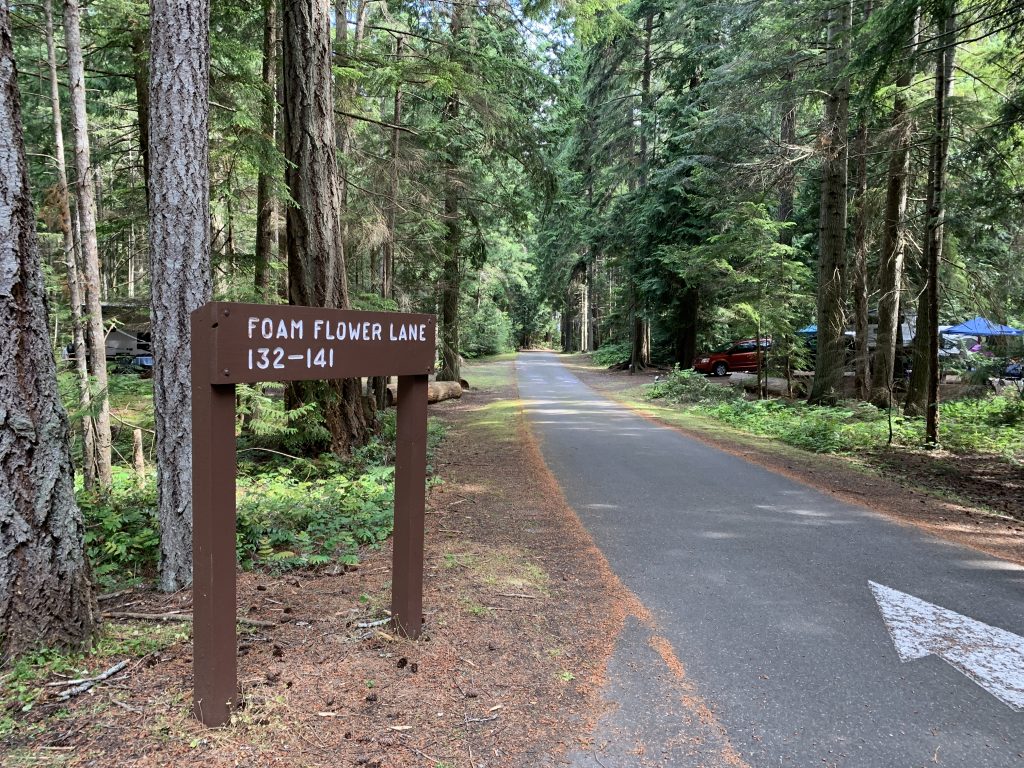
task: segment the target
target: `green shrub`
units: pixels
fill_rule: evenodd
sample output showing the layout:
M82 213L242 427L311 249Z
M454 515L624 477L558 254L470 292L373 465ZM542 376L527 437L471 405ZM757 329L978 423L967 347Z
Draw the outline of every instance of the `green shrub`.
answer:
M597 365L604 367L609 367L622 364L629 362L631 355L630 343L614 343L612 344L605 344L591 354L591 360Z
M244 568L270 568L276 570L333 563L356 564L360 547L377 546L391 534L393 526L395 413L392 409L381 415L380 433L345 462L330 454L312 460L287 457L255 447L241 448L237 486L237 520L236 537L238 557ZM152 578L157 570L159 551L156 494L152 475L142 489L137 488L134 472L122 466L114 466L114 485L107 496L79 490L78 499L84 515L86 549L98 584L107 589L135 580ZM435 420L428 421L428 451L432 451L443 436L443 427Z
M275 471L239 478L237 535L238 553L243 567L263 566L278 569L322 565L332 562L351 564L358 562L358 547L376 546L390 535L393 527L394 467L373 467L349 477L337 463L336 470L326 477L306 479L290 466L278 466ZM326 464L336 464L332 459L325 459Z
M156 570L159 554L159 538L156 509L156 488L151 476L142 489L137 487L135 472L117 464L113 468L113 486L107 496L79 490L78 501L84 517L86 551L91 563L94 577L99 585L108 588L138 579L152 576Z
M812 406L802 402L793 403L776 400L752 401L740 400L711 407L706 412L714 418L751 433L773 438L802 449L820 453L836 453L866 450L885 444L888 436L888 424L886 412L864 403L851 403L834 407ZM913 420L906 420L896 415L893 425L895 443L910 443L923 437L923 428Z
M657 381L647 389L646 396L650 399L663 399L676 404L688 404L729 402L743 399L742 391L737 388L713 383L705 376L692 370L680 370L678 364L666 377Z
M320 403L310 402L291 409L286 408L283 386L262 384L250 385L237 385L237 396L236 417L242 430L241 444L245 446L252 442L258 442L259 446L289 453L304 453L312 446L330 445L331 435L325 424Z
M776 439L801 449L822 453L853 453L876 449L887 444L889 433L888 413L865 403L851 401L834 407L812 406L806 403L778 400L748 401L742 398L736 388L716 386L691 372L675 371L666 379L649 386L648 396L688 406L715 419L750 433ZM940 444L953 452L998 454L1011 458L1024 457L1024 402L1020 398L1002 396L940 403ZM892 422L894 445L919 446L924 443L924 420L907 418L895 411Z

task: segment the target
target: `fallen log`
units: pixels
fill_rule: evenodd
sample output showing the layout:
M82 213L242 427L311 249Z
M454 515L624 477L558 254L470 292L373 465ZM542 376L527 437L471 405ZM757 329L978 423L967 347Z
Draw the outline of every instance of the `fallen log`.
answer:
M428 403L434 403L450 399L461 398L463 389L461 382L449 381L432 381L428 383ZM387 388L386 403L388 407L395 406L398 401L398 393L397 384L389 384Z

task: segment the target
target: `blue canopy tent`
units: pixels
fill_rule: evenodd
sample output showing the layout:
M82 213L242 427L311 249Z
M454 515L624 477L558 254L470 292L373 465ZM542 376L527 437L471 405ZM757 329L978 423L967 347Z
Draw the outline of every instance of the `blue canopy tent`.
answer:
M985 336L1024 336L1024 330L1017 329L996 323L980 316L946 329L942 333L949 335L959 335L980 337Z
M817 324L812 324L807 326L796 331L797 334L807 335L811 335L816 334L817 330Z

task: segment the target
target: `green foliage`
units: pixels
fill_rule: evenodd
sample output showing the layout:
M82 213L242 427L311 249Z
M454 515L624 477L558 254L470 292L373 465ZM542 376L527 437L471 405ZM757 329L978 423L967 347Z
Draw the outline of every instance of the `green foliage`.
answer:
M238 421L242 447L246 447L254 443L263 448L293 453L304 453L307 446L330 444L330 434L325 424L321 408L317 402L304 403L289 409L285 407L284 387L280 385L243 385L237 387L236 417Z
M332 563L356 564L360 547L376 547L390 535L393 527L395 412L391 409L379 415L379 432L369 443L356 451L350 460L342 461L329 453L311 461L263 453L258 448L242 449L265 460L240 464L237 496L238 500L237 545L239 560L245 568L268 568L275 570L320 566ZM443 426L434 419L428 422L428 459L443 436Z
M287 442L293 428L281 404L255 387L238 386L244 403L258 403L261 418L247 420L246 429L258 428L241 439L238 486L237 550L243 567L281 569L318 566L332 563L355 564L360 546L377 546L390 535L393 524L393 473L395 434L395 411L380 414L379 433L345 462L330 454L311 460L288 456L266 445ZM106 496L79 489L78 500L84 516L86 548L97 584L107 589L153 577L158 564L159 544L154 477L150 475L140 489L133 469L114 464L112 489ZM428 421L428 458L443 436L443 426L435 420Z
M705 376L690 369L682 370L676 365L669 375L648 387L645 394L649 399L663 399L675 404L687 404L731 402L743 399L742 392L737 388L713 383Z
M113 486L109 494L103 495L79 490L78 501L84 517L86 551L91 563L94 577L100 586L109 588L150 576L155 572L159 555L159 537L156 513L156 491L152 476L140 489L134 472L120 465L113 465Z
M780 400L748 401L734 388L713 385L691 371L675 371L669 378L650 387L648 396L690 406L715 419L749 433L772 438L801 449L822 453L853 453L881 448L888 443L888 412L867 404L850 401L834 407L818 406ZM1024 459L1024 402L1019 398L1002 396L940 403L940 442L944 448L953 452L998 454L1013 459ZM893 416L893 445L919 447L924 441L924 419L907 418L896 412Z
M597 365L604 367L609 367L628 362L630 358L631 350L630 345L625 342L601 345L601 347L591 354L591 360Z
M354 472L329 457L322 457L318 467L321 477L305 478L299 470L282 465L271 471L239 479L237 539L239 557L244 567L268 567L275 570L309 566L320 566L335 562L350 564L358 563L358 547L377 546L390 535L393 525L393 467L373 467L361 472Z
M885 445L888 429L886 413L872 406L852 403L837 407L812 406L802 402L792 403L775 400L748 401L738 400L710 407L705 413L725 423L751 433L774 438L792 446L819 453L843 453L876 448ZM899 417L894 419L895 443L900 444L914 444L915 436L919 445L924 423Z
M464 319L460 344L464 353L469 357L474 358L501 353L512 349L512 322L508 315L500 309L490 297L484 297Z

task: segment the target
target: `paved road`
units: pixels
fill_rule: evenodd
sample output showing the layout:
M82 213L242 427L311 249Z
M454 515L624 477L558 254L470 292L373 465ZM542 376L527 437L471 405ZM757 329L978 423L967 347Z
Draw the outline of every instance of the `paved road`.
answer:
M643 658L643 638L616 652L607 695L621 706L594 734L598 742L613 742L625 728L648 729L660 745L661 764L875 768L1024 766L1024 716L935 654L901 662L869 582L882 585L879 598L908 593L909 615L895 630L904 641L931 620L914 597L1017 635L1024 635L1024 568L932 538L658 426L609 401L580 382L550 353L520 355L517 365L520 393L547 463L613 569L654 615L657 633L666 638L685 669L685 679L740 758L677 749L659 730L675 717L682 740L695 719L666 699ZM575 765L637 765L644 736L632 736L639 746L616 759L611 750L592 763L577 754ZM993 662L1011 687L1024 681L1016 650ZM650 712L663 707L661 722L649 726Z

